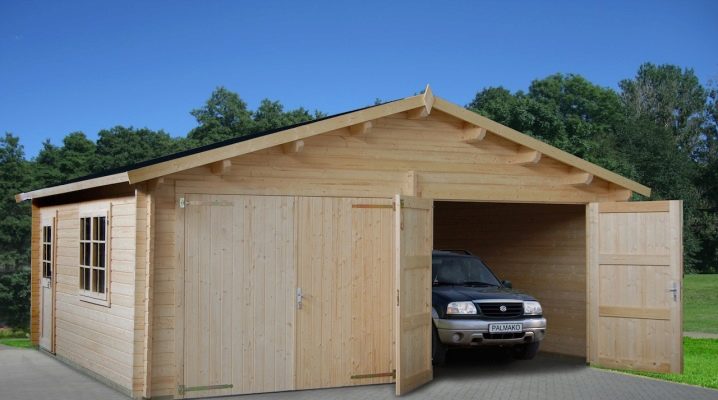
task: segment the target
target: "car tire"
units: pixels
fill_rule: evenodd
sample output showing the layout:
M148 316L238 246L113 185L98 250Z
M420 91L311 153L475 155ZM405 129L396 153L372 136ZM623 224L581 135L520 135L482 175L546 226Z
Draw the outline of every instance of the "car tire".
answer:
M445 345L440 341L438 334L437 328L432 326L432 364L438 366L444 364L446 357L447 349Z
M515 346L512 350L512 354L515 359L522 360L529 360L533 359L536 355L539 348L540 342L533 342L526 344Z

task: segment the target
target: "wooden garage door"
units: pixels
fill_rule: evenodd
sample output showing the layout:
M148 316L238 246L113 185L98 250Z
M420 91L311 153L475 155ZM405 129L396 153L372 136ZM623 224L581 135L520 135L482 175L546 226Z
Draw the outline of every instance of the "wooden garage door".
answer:
M394 222L392 199L371 199L300 197L297 201L297 218L298 288L302 304L297 310L297 389L384 383L393 382L394 360L394 309L395 299L394 276Z
M396 378L396 395L402 395L432 380L433 376L431 353L431 312L432 294L431 276L433 237L433 200L425 199L395 196L396 270L398 304L396 322L396 360L397 365Z
M290 390L294 388L295 308L295 254L294 197L268 196L187 195L184 200L184 250L184 330L178 341L184 350L183 363L179 372L183 380L178 391L186 397L197 397Z
M589 358L590 363L608 367L682 373L682 312L681 299L682 277L682 205L680 201L657 201L653 202L591 203L588 208L588 225L589 324L588 328Z

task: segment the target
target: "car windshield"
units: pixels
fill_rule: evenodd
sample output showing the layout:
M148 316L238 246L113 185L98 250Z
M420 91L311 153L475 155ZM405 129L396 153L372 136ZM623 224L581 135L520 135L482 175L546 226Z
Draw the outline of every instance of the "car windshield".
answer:
M497 279L484 263L479 259L474 257L448 256L432 257L432 280L434 285L452 285L475 286L495 286L499 288L500 284Z

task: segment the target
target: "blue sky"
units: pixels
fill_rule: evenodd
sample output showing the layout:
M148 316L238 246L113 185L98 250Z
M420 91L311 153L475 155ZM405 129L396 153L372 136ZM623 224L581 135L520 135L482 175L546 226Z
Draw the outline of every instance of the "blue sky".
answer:
M35 156L45 138L58 145L65 134L81 130L94 139L98 130L118 125L163 129L175 136L183 135L196 125L188 111L202 105L215 86L222 85L238 93L253 109L263 97L281 101L288 108L302 107L335 113L372 104L375 98L386 100L412 95L429 82L438 96L466 105L480 88L501 85L512 90L526 89L532 80L558 72L581 74L593 82L615 88L619 80L632 77L642 62L670 63L694 69L703 83L718 79L718 1L698 1L419 1L296 1L0 1L0 131L19 135L29 157Z

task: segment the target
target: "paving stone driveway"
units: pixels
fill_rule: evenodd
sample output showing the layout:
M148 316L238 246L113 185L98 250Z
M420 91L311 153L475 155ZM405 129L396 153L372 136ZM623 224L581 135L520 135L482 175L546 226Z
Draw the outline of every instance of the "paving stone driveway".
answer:
M669 400L718 400L718 391L615 373L586 367L581 360L543 355L532 361L511 361L483 353L451 354L446 366L435 369L435 381L402 399L462 399L519 400L523 399L540 400L586 399ZM119 393L67 367L55 360L37 351L0 348L0 400L47 399L127 399ZM227 397L221 399L254 400L279 399L293 400L316 399L394 399L394 385L376 385L371 386Z

